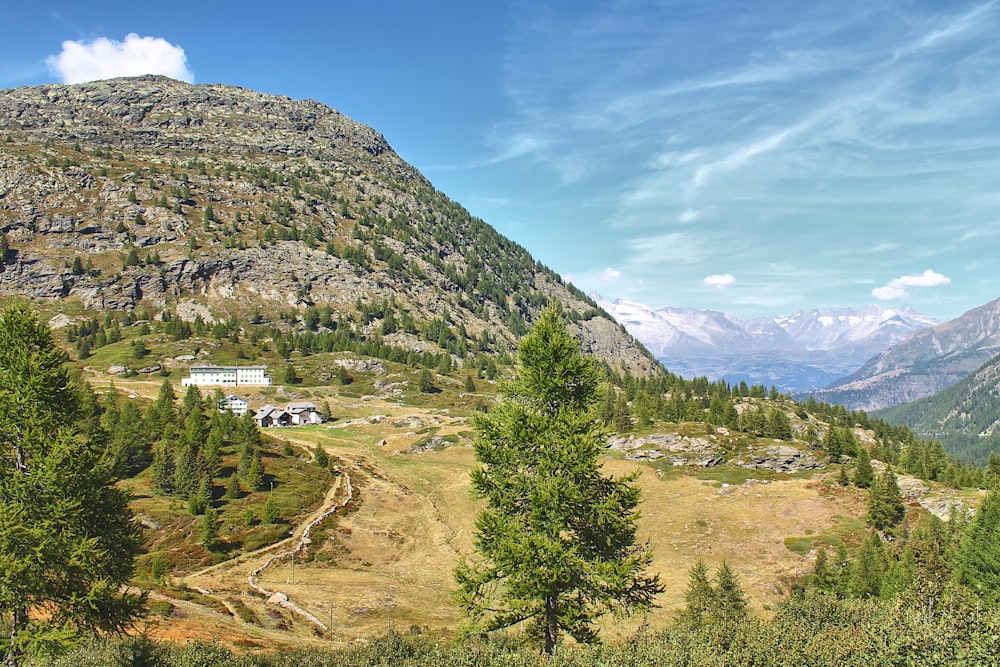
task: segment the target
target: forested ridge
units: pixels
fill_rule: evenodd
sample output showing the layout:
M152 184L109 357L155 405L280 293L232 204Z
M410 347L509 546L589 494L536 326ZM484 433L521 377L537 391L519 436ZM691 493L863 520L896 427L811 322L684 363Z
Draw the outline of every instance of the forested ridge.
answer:
M975 462L981 465L985 464L1000 451L1000 430L997 423L1000 418L1000 392L997 388L1000 377L1000 357L996 357L959 382L930 397L885 409L878 413L880 417L889 421L906 425L924 437L939 439L952 454L958 458Z

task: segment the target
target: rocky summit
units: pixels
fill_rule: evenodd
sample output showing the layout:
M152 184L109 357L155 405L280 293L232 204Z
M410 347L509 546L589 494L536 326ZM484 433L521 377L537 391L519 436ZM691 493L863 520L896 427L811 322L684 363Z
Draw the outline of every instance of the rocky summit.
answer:
M535 260L527 252L436 190L418 171L399 157L379 133L318 102L294 100L224 85L191 85L155 75L72 85L49 85L0 91L0 295L24 295L34 299L75 301L88 310L174 307L210 320L251 317L294 321L311 307L366 313L368 332L404 348L422 344L403 327L385 326L378 303L386 303L418 324L444 316L463 336L509 349L544 305L554 298L563 304L585 348L619 370L646 375L659 369L654 359L588 297Z

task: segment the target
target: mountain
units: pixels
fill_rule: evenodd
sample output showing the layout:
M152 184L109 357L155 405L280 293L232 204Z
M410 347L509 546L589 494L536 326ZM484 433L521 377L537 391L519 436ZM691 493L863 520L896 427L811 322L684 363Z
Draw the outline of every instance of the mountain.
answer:
M934 394L960 381L1000 352L1000 298L982 306L972 309L955 319L923 330L871 359L855 372L820 391L812 392L817 399L846 406L852 409L874 410L904 403Z
M877 415L891 422L908 426L919 435L927 438L940 439L950 454L985 465L990 452L1000 452L1000 356L996 356L978 369L957 383L930 396L879 411Z
M427 179L400 158L377 132L316 101L299 101L224 85L191 85L155 75L72 85L49 85L0 91L0 295L20 295L93 311L148 308L212 322L245 317L300 328L310 308L329 308L337 319L350 320L353 335L420 352L437 341L461 358L475 351L509 351L544 304L557 298L569 312L584 347L617 368L644 375L657 371L658 364L597 305L512 242L433 188ZM396 326L401 317L411 326Z
M591 294L597 303L620 322L672 371L686 377L705 376L714 379L776 386L785 391L803 391L820 388L853 371L874 355L936 321L909 308L886 309L873 305L860 309L818 309L789 316L762 317L744 321L725 313L687 308L665 308L654 310L645 305L620 299L609 301L596 294Z

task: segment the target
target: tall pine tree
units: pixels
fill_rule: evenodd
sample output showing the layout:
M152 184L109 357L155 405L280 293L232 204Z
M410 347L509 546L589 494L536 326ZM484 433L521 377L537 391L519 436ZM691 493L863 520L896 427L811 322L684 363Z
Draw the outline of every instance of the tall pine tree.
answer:
M636 543L639 495L634 476L618 479L603 476L598 461L604 441L592 408L598 400L601 376L594 362L581 354L579 345L566 330L559 311L550 305L520 344L517 380L501 386L501 400L489 414L477 418L476 456L481 465L472 472L473 491L487 502L476 522L474 556L461 562L455 572L459 587L458 600L469 616L471 630L492 631L527 622L530 633L548 655L554 652L563 632L584 643L596 640L595 619L607 612L628 612L648 609L662 588L657 577L645 574L652 557L649 547Z
M0 629L0 652L7 667L18 667L29 654L66 645L83 632L121 630L129 624L137 609L136 600L119 590L130 577L141 540L124 491L117 488L112 458L106 454L98 424L93 417L95 401L87 388L68 373L65 354L54 344L50 331L22 304L14 304L0 313Z

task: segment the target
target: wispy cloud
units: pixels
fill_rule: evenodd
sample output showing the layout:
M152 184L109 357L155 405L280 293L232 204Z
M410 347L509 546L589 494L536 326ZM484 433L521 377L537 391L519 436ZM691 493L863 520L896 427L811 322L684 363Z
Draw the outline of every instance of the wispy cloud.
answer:
M696 221L702 215L702 211L691 208L687 208L679 214L677 221L682 224L687 224Z
M612 203L580 210L580 220L590 215L597 232L587 238L603 245L607 259L586 258L591 266L615 266L621 270L620 289L643 278L651 291L668 288L681 299L680 284L690 285L689 297L763 302L764 291L821 305L835 299L840 305L928 289L906 273L915 261L937 267L936 276L953 275L985 251L964 242L984 233L1000 214L991 177L1000 167L1000 137L994 120L1000 112L1000 89L993 80L1000 66L1000 46L991 36L1000 31L1000 0L931 6L899 2L878 5L850 0L847 6L810 5L790 14L785 6L766 2L742 12L676 3L614 3L591 11L515 1L521 15L506 63L504 89L514 112L498 125L510 139L527 132L540 140L521 153L495 144L496 154L544 179L555 173L561 199L577 188L586 200L597 190L618 195ZM749 267L730 290L714 290L720 256ZM788 275L823 275L821 279L794 282L763 270L764 261L786 257ZM901 276L884 284L885 274ZM598 284L598 270L587 275Z
M122 42L102 37L89 42L67 40L63 42L61 53L46 58L46 63L52 73L58 76L62 82L70 84L117 77L151 74L163 75L189 82L194 82L194 75L188 67L185 53L182 48L158 37L141 37L134 33L129 33Z
M894 54L894 58L899 58L928 49L934 48L953 41L957 38L967 33L987 29L988 22L984 23L983 19L988 17L989 12L995 10L997 5L994 0L974 7L950 20L946 19L945 24L939 27L933 27L926 32L917 36L913 41L902 46Z
M753 141L730 152L717 160L700 166L695 169L691 185L696 188L700 188L706 185L713 174L723 171L729 171L745 166L754 158L762 154L770 152L778 148L789 138L802 130L807 124L800 125L787 128L758 140Z

